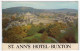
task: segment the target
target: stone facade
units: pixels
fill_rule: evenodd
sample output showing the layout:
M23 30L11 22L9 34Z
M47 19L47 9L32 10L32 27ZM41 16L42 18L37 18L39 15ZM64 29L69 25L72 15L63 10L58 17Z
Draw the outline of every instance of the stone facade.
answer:
M53 18L55 17L51 18L37 18L37 16L28 12L26 14L25 13L23 17L21 17L21 19L14 21L13 21L10 23L9 24L6 28L6 31L9 27L10 28L14 26L20 26L24 25L27 26L27 24L34 24L38 25L39 23L43 23L45 25L46 24L50 24L48 23L53 24L55 22L61 22L66 23L67 21L72 22L74 22L74 19L78 19L76 17L70 16L61 17L57 17Z

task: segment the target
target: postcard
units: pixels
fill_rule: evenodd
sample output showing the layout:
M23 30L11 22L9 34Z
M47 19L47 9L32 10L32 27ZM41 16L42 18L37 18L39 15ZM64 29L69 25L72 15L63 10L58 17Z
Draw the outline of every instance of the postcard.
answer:
M2 45L3 51L8 50L20 50L39 49L56 50L77 50L79 49L78 44L78 1L24 1L26 2L22 1L3 1L2 4L2 42L3 40Z

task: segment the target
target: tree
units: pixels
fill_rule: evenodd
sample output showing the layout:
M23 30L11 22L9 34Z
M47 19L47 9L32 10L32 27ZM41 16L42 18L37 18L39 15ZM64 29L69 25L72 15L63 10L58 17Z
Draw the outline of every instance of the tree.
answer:
M16 18L17 17L13 16L11 18L12 21L16 20Z
M3 18L2 21L2 28L6 28L7 27L9 22L10 22L10 19L8 18Z
M63 23L54 22L56 23L52 24L47 27L47 31L48 35L55 38L58 37L59 34L61 34L61 30L64 30L68 27Z
M9 28L9 29L5 31L4 29L3 32L3 41L4 43L7 38L6 44L7 43L14 43L12 42L16 43L19 42L19 43L23 42L23 38L27 36L26 33L22 28L23 27L17 26L13 26L15 27Z
M38 43L40 41L36 38L33 38L31 41L31 43Z
M41 37L41 41L44 42L48 39L48 35L47 32L43 32L42 36Z

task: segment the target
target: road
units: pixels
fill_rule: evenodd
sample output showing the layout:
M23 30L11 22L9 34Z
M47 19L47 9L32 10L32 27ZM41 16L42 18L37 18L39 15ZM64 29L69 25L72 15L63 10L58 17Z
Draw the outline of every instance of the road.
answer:
M57 43L60 43L54 38L49 36L49 38L50 38Z

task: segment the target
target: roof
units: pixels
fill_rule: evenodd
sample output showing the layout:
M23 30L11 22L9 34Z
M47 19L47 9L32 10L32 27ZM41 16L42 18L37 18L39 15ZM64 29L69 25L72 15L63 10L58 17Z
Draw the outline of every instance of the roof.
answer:
M29 12L26 13L27 16L31 15L33 15Z

